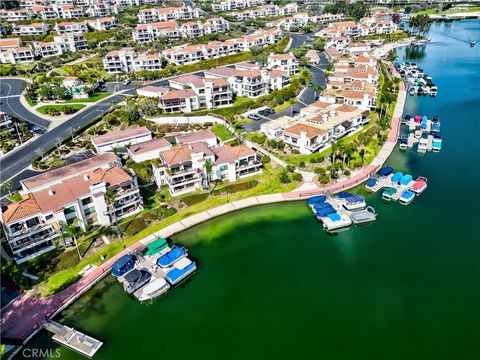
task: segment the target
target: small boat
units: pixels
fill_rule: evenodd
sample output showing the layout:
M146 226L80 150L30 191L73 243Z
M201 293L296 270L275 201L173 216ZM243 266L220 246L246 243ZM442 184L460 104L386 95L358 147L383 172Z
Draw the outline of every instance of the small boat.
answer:
M410 204L413 200L415 196L415 194L414 192L410 190L405 190L401 195L399 199L399 202L404 205L406 205Z
M423 135L423 134L422 130L416 130L414 133L414 137L418 139L420 139Z
M172 285L178 284L180 282L196 270L196 264L189 259L185 257L175 263L172 269L168 272L166 276L166 280Z
M417 114L414 118L414 122L417 123L421 123L422 119L422 117L418 115Z
M434 134L434 137L432 143L432 149L434 152L438 152L441 150L442 144L442 140L440 135L438 134Z
M470 43L470 47L474 47L476 44L476 40L471 40Z
M327 204L327 206L320 207L316 206L315 209L315 214L318 220L322 221L322 218L328 216L328 215L336 212L336 210L329 204Z
M410 174L407 174L403 175L399 182L400 184L401 185L406 186L410 184L413 180L412 176Z
M142 268L143 269L134 269L129 272L125 275L124 275L122 280L124 287L125 291L130 294L134 292L139 289L150 281L152 276L150 272L146 269Z
M397 191L395 188L389 187L385 189L382 194L382 198L385 200L390 201Z
M150 257L160 253L164 250L168 248L168 244L166 239L164 238L159 238L148 245L144 255L148 257Z
M367 184L366 182L365 188L371 191L372 191L372 188L376 186L378 182L378 179L376 178L370 178L369 180L368 178Z
M396 185L397 184L399 183L404 174L401 172L397 172L392 176L391 180L392 184Z
M380 169L377 173L378 177L383 178L384 178L392 174L393 172L393 168L391 166L387 166L385 167Z
M399 146L401 150L406 150L408 147L408 139L406 138L401 138L400 140L400 144Z
M341 215L336 212L329 214L326 216L321 218L323 225L324 229L328 231L332 231L347 227L351 225L352 224L352 220L346 215Z
M417 178L411 188L412 191L418 195L419 195L424 192L427 187L427 178L421 176Z
M157 259L157 265L163 268L169 267L174 264L174 263L187 256L187 252L185 248L181 247L173 246L171 250Z
M367 208L361 211L356 211L349 214L350 219L351 219L353 224L360 224L373 221L376 220L377 215L374 209L370 206L367 207Z
M161 278L157 278L149 283L134 294L138 300L143 301L151 300L165 293L169 290L170 286L165 279Z
M314 206L320 204L324 203L326 199L326 196L322 195L318 195L320 196L314 196L307 199L307 205L311 207L313 209Z
M418 152L426 152L428 149L428 139L424 138L421 138L418 143L418 147L417 148Z
M352 211L364 209L366 206L365 198L363 196L359 195L352 195L350 196L345 198L344 200L343 207L347 210Z
M438 123L433 123L432 121L431 127L431 131L432 133L436 133L440 132L441 128L440 129L440 124Z
M437 86L436 86L432 84L430 87L430 96L435 97L437 95L438 91L438 90Z
M133 256L129 255L124 255L112 265L111 269L112 273L113 276L118 277L123 275L127 273L133 269L134 268L136 259Z
M412 116L408 114L404 116L404 118L405 122L406 122L410 121L412 117L410 117Z

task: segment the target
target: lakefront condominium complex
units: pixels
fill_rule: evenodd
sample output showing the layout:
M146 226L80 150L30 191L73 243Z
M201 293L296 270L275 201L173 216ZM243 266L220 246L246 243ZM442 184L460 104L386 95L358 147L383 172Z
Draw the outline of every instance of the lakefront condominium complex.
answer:
M6 38L4 39L0 39L0 63L13 64L21 63L25 63L34 61L35 56L34 52L30 47L22 45L22 42L20 38Z
M162 22L176 20L189 20L194 19L199 17L199 10L193 8L189 6L183 6L177 8L173 7L161 8L151 8L141 9L138 14L139 23Z
M259 6L261 5L265 5L266 1L264 0L225 0L223 1L215 2L211 4L213 12L214 11L229 11L246 8Z
M161 149L158 154L159 163L152 166L155 180L158 186L167 186L171 195L175 196L207 187L210 182L218 179L234 181L247 176L258 174L261 170L262 165L254 151L246 145L231 146L222 144L220 140L209 130L205 130L175 137L175 144L166 147L164 143L157 144Z
M177 23L176 21L165 21L150 23L138 24L132 35L135 42L151 42L163 37L175 39L199 37L213 33L224 32L229 29L229 22L221 18L210 18L203 23L199 21L193 21L181 23Z
M16 262L21 263L55 248L62 238L67 244L71 239L66 238L62 231L62 227L74 223L83 229L90 225L97 224L103 226L108 226L126 216L130 215L143 209L143 201L140 195L135 174L122 168L120 161L114 154L106 153L35 176L21 181L22 191L22 199L2 208L1 220L4 226L9 244Z
M180 65L196 62L202 60L221 57L231 55L240 52L249 50L255 46L264 46L275 43L281 39L283 35L281 31L276 29L268 29L266 30L258 30L253 33L248 35L244 35L239 38L231 39L224 41L212 41L206 44L188 45L184 45L164 50L163 55L168 61Z
M272 4L263 6L256 8L240 11L228 13L228 15L232 16L239 20L253 19L267 17L272 17L290 15L296 14L298 10L298 6L297 3L291 3L284 6L280 6Z

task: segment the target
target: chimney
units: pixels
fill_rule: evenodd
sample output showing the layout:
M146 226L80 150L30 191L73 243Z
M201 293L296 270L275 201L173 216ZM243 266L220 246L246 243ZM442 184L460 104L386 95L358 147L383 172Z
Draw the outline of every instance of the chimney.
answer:
M85 173L83 177L85 181L88 181L89 180L89 176L86 174Z
M49 196L52 196L56 193L51 189L49 189L48 192Z

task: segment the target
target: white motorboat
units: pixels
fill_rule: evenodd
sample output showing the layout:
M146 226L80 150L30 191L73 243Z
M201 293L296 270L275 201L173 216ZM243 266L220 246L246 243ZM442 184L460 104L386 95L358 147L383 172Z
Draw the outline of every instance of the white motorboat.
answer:
M134 294L138 300L143 301L151 300L165 293L169 290L170 286L165 279L161 278L157 278L152 281L139 290Z

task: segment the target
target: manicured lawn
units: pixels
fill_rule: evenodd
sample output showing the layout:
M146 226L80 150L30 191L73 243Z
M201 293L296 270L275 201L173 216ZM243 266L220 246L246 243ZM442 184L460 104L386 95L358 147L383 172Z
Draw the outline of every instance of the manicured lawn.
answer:
M75 111L71 113L73 113L77 112L82 109L86 107L86 105L78 104L71 104L69 105L46 105L41 107L36 110L40 112L41 113L47 115L49 111L55 110L56 111L61 112L63 113L66 107L70 107Z
M113 93L105 92L102 92L98 93L94 93L92 96L87 99L72 99L64 101L57 101L56 103L60 104L67 103L77 103L92 102L96 102L101 100L106 97L110 96Z
M444 11L439 11L436 9L430 9L418 12L413 14L414 15L445 15L458 13L479 12L480 12L480 7L478 6L474 6L473 7L469 7L469 8L464 10L458 9L451 9Z
M291 100L291 101L286 102L283 104L279 105L274 108L275 112L279 112L283 110L288 107L294 103L295 103L295 100Z
M120 251L146 237L163 228L187 217L201 212L236 200L259 195L292 191L296 187L293 182L286 184L282 184L279 179L280 168L265 167L260 175L253 176L238 182L239 183L255 180L259 181L259 184L253 188L245 191L210 197L205 200L188 207L175 214L147 227L147 228L134 236L127 239L110 244L106 246L96 253L84 259L74 266L51 275L43 282L39 285L39 291L41 296L47 296L56 293L79 279L78 272L84 267L89 264L99 265L105 261L100 259L102 255L107 259L111 258Z
M223 141L230 139L234 137L230 131L223 125L221 124L214 124L216 125L212 126L210 130L218 137Z
M357 40L356 41L377 40L383 40L388 43L390 42L394 42L399 41L403 39L409 38L411 35L404 31L400 30L390 34L378 34L359 37L355 38Z

